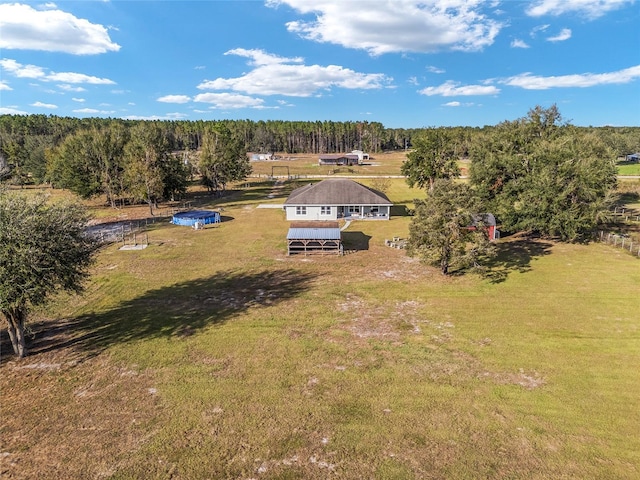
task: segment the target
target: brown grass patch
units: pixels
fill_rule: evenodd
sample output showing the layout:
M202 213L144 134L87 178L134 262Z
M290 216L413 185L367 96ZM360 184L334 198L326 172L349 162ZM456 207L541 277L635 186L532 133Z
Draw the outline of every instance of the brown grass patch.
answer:
M4 398L11 398L11 402L2 402L0 409L2 420L1 430L3 440L1 477L9 479L24 479L99 478L108 477L120 470L153 435L153 425L162 410L157 397L153 393L153 373L138 371L133 365L125 368L114 365L107 356L91 358L78 363L74 355L69 356L67 350L56 353L46 353L20 361L7 362L2 368L0 387Z

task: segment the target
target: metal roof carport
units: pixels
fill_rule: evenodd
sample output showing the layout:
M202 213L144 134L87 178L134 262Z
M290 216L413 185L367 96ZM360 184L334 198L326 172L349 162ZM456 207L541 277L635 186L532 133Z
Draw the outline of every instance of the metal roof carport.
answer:
M298 226L293 225L289 230L287 235L288 255L301 253L308 254L342 254L341 232L337 222L318 222L326 225L318 226L311 226L312 222L306 222L306 224Z

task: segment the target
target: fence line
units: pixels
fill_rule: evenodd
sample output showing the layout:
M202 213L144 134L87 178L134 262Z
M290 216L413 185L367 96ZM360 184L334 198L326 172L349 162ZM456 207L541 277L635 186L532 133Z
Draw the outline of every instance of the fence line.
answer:
M640 222L640 214L634 209L629 209L625 207L615 207L612 213L613 215L614 222L619 223L620 221L625 222Z
M640 256L640 241L635 240L630 236L601 231L599 231L598 237L600 241L629 251L633 255Z
M144 231L148 225L160 222L166 221L168 217L165 216L161 217L155 217L111 223L112 224L95 225L88 228L87 232L95 238L101 244L107 244L121 242L124 244L131 236Z

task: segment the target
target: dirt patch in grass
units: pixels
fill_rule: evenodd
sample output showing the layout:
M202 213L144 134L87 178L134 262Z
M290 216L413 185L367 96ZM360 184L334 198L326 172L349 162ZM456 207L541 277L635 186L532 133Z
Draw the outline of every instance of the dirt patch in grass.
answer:
M114 365L105 354L78 362L78 355L65 350L55 353L45 353L18 361L7 361L1 368L0 390L4 398L11 398L11 402L1 402L2 462L0 477L8 479L106 478L119 471L154 434L154 424L163 409L155 392L152 372L138 371L135 366L125 368Z
M344 314L345 320L339 325L344 329L352 334L355 338L364 340L372 338L396 342L401 341L402 337L408 333L421 333L420 324L427 322L419 317L418 310L421 305L415 301L396 302L392 305L383 304L377 305L371 305L355 295L347 294L346 298L338 303L337 310Z
M504 372L500 373L492 372L483 372L478 376L481 378L488 378L498 384L511 385L518 385L526 389L531 390L538 388L546 384L546 380L537 372L525 372L524 369L519 369L518 373L510 373Z
M513 372L488 371L477 358L468 353L456 349L454 345L455 335L455 326L452 322L433 321L428 319L425 313L425 305L417 301L399 301L392 304L372 304L353 294L347 294L344 300L338 302L336 309L344 315L345 319L338 324L339 328L349 333L349 337L334 335L336 339L347 341L352 346L356 345L365 346L369 340L388 342L392 345L401 345L410 336L423 338L426 348L434 352L426 361L415 366L415 373L426 376L435 381L456 376L458 381L467 381L472 378L488 380L501 385L517 385L529 390L541 387L547 382L539 372L527 372L523 369ZM474 343L482 347L489 347L492 339L484 338ZM445 349L439 348L447 344L453 344Z

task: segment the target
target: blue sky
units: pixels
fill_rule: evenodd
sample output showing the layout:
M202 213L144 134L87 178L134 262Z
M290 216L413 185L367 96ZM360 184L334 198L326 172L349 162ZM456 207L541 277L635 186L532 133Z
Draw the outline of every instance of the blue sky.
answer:
M640 126L640 2L635 0L424 0L420 2L399 0L134 1L0 2L0 113L143 119L210 120L216 119L374 121L396 129L435 126L483 126L523 117L533 106L557 104L564 119L576 125Z

